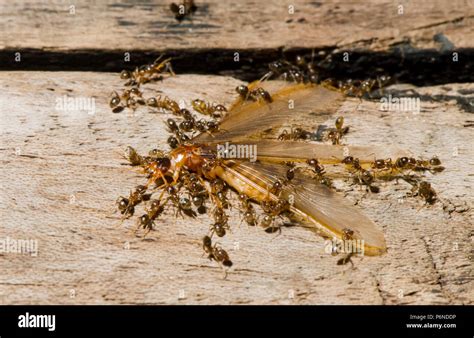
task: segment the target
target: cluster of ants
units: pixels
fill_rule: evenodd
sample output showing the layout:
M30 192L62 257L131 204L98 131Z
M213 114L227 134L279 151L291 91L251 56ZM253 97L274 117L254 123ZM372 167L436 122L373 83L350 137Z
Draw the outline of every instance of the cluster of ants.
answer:
M354 183L366 186L368 190L375 193L379 192L379 188L373 185L376 178L395 179L402 178L413 187L407 196L418 196L424 199L427 204L434 204L437 199L435 191L428 182L420 180L409 173L427 171L434 173L445 170L437 156L427 160L410 157L401 157L394 160L390 159L374 159L367 169L363 167L358 159L348 155L341 161L351 173L354 179ZM324 64L329 56L321 62L314 62L314 55L309 62L306 56L297 56L294 63L286 60L274 61L268 65L269 71L263 76L262 80L270 78L278 78L286 81L300 83L312 83L340 91L345 95L361 98L376 89L381 89L392 80L389 76L383 75L374 79L338 81L332 78L323 76ZM344 118L341 116L336 119L334 128L320 128L314 132L308 131L298 127L289 131L285 130L278 136L278 140L297 140L330 141L333 145L340 145L344 136L349 132L349 127L344 125ZM331 180L324 176L326 168L315 159L311 159L306 162L313 170L320 182L332 188ZM287 176L294 177L294 171L301 169L290 162Z
M215 179L210 182L210 188L208 188L203 180L194 173L183 171L175 184L171 185L167 176L157 180L151 180L158 186L150 190L148 185L139 185L126 197L121 196L117 200L117 208L123 216L122 221L134 215L136 206L143 202L150 205L142 216L138 217L135 234L140 230L144 231L142 236L144 237L153 229L158 216L163 213L167 204L172 204L176 211L176 216L183 215L194 218L199 214L207 213L206 201L212 200L215 206L211 213L214 221L210 228L209 233L203 239L203 249L209 259L214 260L226 268L231 267L233 264L227 252L218 244L212 244L212 238L215 233L219 237L223 237L229 228L226 210L230 207L227 198L227 186L221 179ZM141 166L151 179L155 172L165 172L171 165L168 158L164 157L164 154L156 150L150 151L149 156L141 156L131 147L127 147L125 154L131 165ZM152 194L161 189L161 193L157 199L151 199ZM156 170L152 170L156 165L160 166Z
M132 166L139 166L148 179L147 185L138 185L127 197L121 196L116 201L118 211L122 214L122 221L134 215L136 207L143 202L145 206L145 213L138 218L134 233L142 232L143 238L154 228L155 222L164 211L167 205L173 205L177 215L192 217L209 212L213 220L208 233L202 240L202 249L209 259L217 262L225 271L233 265L227 252L217 243L213 243L213 236L222 237L230 230L227 212L231 206L228 198L229 186L222 180L206 173L220 164L218 159L209 159L200 168L202 175L183 167L178 170L171 170L174 151L194 146L189 143L196 134L203 133L211 134L219 130L219 123L228 111L223 105L207 103L199 98L190 102L193 111L206 117L199 119L189 110L181 107L177 102L167 97L144 98L139 86L149 82L162 80L174 75L169 58L161 61L161 56L151 64L136 68L134 71L122 71L120 77L128 88L120 94L114 91L109 103L114 114L120 112L127 108L134 110L139 106L145 106L154 111L171 113L180 120L170 118L166 120L167 129L172 133L167 142L172 151L167 153L153 148L145 157L129 146L125 149L124 156ZM410 196L419 196L432 205L436 200L436 193L428 182L422 181L409 173L426 171L439 172L444 169L437 157L427 160L404 157L393 159L376 159L371 163L362 165L357 158L347 156L340 162L351 174L355 183L366 186L367 191L378 192L379 188L374 185L376 178L393 178L399 175L413 186ZM263 215L257 215L253 200L245 194L240 194L239 199L242 221L251 226L259 225L270 232L274 232L273 223L275 218L289 213L291 207L289 201L283 198L263 200L260 204ZM311 62L299 57L295 65L285 61L278 61L270 64L270 72L264 78L278 77L295 82L312 82L334 87L334 83L327 79L320 82ZM297 171L308 171L321 183L332 188L332 182L326 173L325 168L316 158L300 163L287 162L286 176L275 182L268 190L272 195L279 196L284 184L294 178ZM251 89L247 86L243 85L236 87L237 93L243 101L273 102L271 94L261 87ZM337 117L334 128L324 130L322 140L339 146L344 136L349 132L349 127L345 126L343 117ZM337 84L337 88L346 94L351 93L360 97L372 89L376 81L366 80L357 84L353 82ZM321 135L296 127L289 132L285 130L278 136L278 140L320 140ZM151 198L156 193L160 193L158 198ZM208 208L208 201L213 206Z
M311 57L311 60L304 56L297 56L294 63L287 60L280 60L272 62L268 65L269 71L263 76L262 80L270 78L278 78L286 81L300 83L309 83L318 84L333 89L339 90L347 96L354 96L360 98L376 89L380 89L387 85L391 80L391 76L383 75L379 76L375 79L371 78L360 80L355 80L351 79L343 81L325 76L325 64L330 57L330 53L326 58L319 62L314 61L314 56Z
M143 202L149 206L145 208L145 213L138 218L135 233L142 229L144 237L152 230L158 217L163 213L167 204L172 204L176 210L176 215L195 217L207 212L206 201L211 200L215 206L211 213L214 221L207 236L203 237L203 249L209 259L217 261L221 266L228 268L233 265L227 253L219 244L212 244L212 238L215 233L219 237L223 237L229 228L226 211L229 207L227 196L228 187L225 182L217 178L209 182L209 188L203 180L195 174L184 169L180 173L178 178L171 186L168 176L164 175L169 170L171 163L165 153L157 149L151 150L147 156L139 155L135 149L129 146L124 150L124 156L132 166L140 166L149 179L147 185L138 185L127 197L121 196L116 201L117 208L122 215L122 221L134 215L136 207ZM145 98L139 86L149 82L160 81L166 77L175 75L169 59L162 60L161 56L151 64L139 67L132 71L122 71L120 75L121 79L126 81L124 86L129 88L124 89L120 95L114 91L109 102L110 107L115 114L121 112L126 108L135 110L140 106L146 106L153 112L164 112L171 113L183 121L170 118L166 120L167 129L172 135L168 138L167 142L171 149L175 149L179 146L185 144L197 133L212 133L218 129L219 121L228 110L221 104L211 104L197 98L191 102L192 109L207 118L198 119L190 110L180 107L177 102L167 97L157 97ZM243 218L250 224L254 224L256 220L252 220L253 207L249 202ZM151 198L153 193L162 189L160 196L156 199ZM258 96L250 92L245 97L250 100ZM152 191L149 186L153 184L157 185Z
M401 178L413 186L408 196L418 196L424 199L427 204L434 204L437 199L435 191L428 182L419 180L419 177L410 174L428 171L431 173L439 173L445 169L441 164L440 158L434 157L428 160L411 157L400 157L393 160L391 158L383 159L375 159L368 165L362 165L359 159L352 156L345 156L341 162L352 175L354 183L359 185L366 186L368 191L376 194L380 191L379 187L374 185L376 178L385 179L396 179ZM322 140L329 141L334 145L340 145L344 136L348 133L349 127L344 125L344 118L341 116L336 119L334 128L329 128L325 129L322 137L316 132L312 132L299 128L292 129L289 133L286 129L278 136L278 140ZM286 163L290 168L287 172L287 180L291 180L294 176L296 170L311 168L317 179L323 184L332 187L332 182L325 174L325 167L316 159L311 159L306 161L306 166L296 165L292 162Z

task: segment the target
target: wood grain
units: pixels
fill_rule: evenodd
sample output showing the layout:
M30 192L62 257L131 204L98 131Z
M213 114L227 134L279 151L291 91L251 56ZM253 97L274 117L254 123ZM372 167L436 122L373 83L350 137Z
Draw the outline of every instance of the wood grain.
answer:
M17 50L27 49L62 50L94 49L111 50L147 50L214 48L232 49L237 51L250 48L287 48L296 47L319 48L338 46L362 47L372 50L384 50L391 46L409 41L413 48L441 48L444 43L435 41L434 35L440 33L457 48L472 48L473 34L474 4L472 0L403 1L397 2L389 0L377 1L287 1L197 1L198 10L192 19L177 23L169 9L170 1L141 1L133 0L117 2L87 0L73 5L62 1L28 1L16 2L1 0L0 5L1 12L0 21L0 49Z
M210 223L208 218L187 219L175 218L172 210L168 210L145 241L131 235L132 221L126 221L121 227L117 214L113 214L114 200L145 180L124 164L119 154L125 146L132 145L143 153L154 147L165 148L167 135L162 122L169 114L149 114L141 109L135 113L112 114L107 104L107 96L121 84L117 74L77 72L1 72L0 77L0 101L1 113L0 238L38 240L38 256L0 252L0 304L376 304L474 304L473 257L473 223L474 151L470 142L474 136L472 126L468 127L473 115L464 108L474 101L474 84L458 84L421 88L402 86L391 87L389 92L399 96L419 92L422 96L420 113L380 111L380 101L362 101L348 99L340 109L351 129L345 142L355 145L396 145L424 158L437 154L447 168L443 173L428 178L444 202L423 208L421 200L402 198L409 188L403 182L382 184L381 194L369 194L359 202L360 208L384 230L389 252L381 257L354 258L355 267L336 265L338 258L324 253L324 240L300 227L283 228L281 235L268 234L257 228L249 228L240 222L238 210L232 209L231 231L221 242L228 250L235 264L225 281L219 266L203 257L200 242ZM234 87L242 82L228 77L183 75L147 86L148 94L160 92L185 103L197 97L229 105L234 97ZM65 95L72 97L95 98L95 112L58 110L55 103ZM364 193L342 181L337 181L337 186L355 203ZM448 213L441 208L447 201L455 211Z

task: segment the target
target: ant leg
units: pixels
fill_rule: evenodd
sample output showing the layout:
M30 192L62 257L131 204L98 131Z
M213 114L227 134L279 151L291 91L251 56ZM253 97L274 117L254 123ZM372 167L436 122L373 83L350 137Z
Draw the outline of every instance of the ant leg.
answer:
M263 82L267 80L272 76L275 74L271 71L268 72L262 76L262 77L259 81L259 82Z

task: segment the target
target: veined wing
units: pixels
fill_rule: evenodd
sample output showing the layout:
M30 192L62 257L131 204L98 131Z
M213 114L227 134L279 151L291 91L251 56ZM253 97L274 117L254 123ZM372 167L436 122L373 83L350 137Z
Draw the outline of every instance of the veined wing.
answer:
M303 176L296 176L290 183L285 184L280 197L284 198L293 200L291 210L295 217L304 223L308 227L326 237L342 239L345 228L354 231L353 239L364 240L364 249L366 255L379 255L386 252L386 245L383 233L375 224L356 207L352 205L340 195L310 178ZM268 163L227 161L226 166L217 171L217 175L238 191L246 194L258 202L269 197L267 190L277 180L281 180L287 172L285 166ZM277 199L272 194L270 198Z
M204 133L199 135L192 140L196 143L213 144L228 141L237 141L246 139L250 136L263 131L280 126L284 124L290 125L309 116L314 124L321 124L339 108L344 98L342 94L316 85L297 84L295 85L287 85L275 92L269 92L272 96L273 102L269 103L259 102L245 102L243 105L239 98L219 126L219 130L211 135ZM274 82L269 81L258 84L264 88L278 88L282 87L281 81Z
M323 164L332 163L340 163L343 158L349 155L359 159L361 163L368 163L374 161L375 158L395 158L403 156L407 156L407 153L394 146L348 146L327 144L292 141L281 141L264 139L260 140L251 139L246 142L230 143L238 149L241 149L239 153L245 153L246 150L251 148L255 153L256 157L259 161L280 163L288 161L297 162L302 162L308 159L315 158ZM217 152L217 145L207 145L202 148ZM221 147L226 144L220 144Z

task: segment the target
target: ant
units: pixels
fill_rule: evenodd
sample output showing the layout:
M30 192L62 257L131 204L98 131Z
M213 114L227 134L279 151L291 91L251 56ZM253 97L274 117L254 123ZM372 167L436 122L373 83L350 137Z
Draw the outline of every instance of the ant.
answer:
M224 270L225 273L224 278L225 279L227 275L227 271L226 268L230 268L233 264L229 257L228 253L217 244L212 245L212 238L206 235L203 239L203 249L206 254L208 254L208 258L211 260L215 260Z
M144 168L145 173L148 174L149 180L147 186L154 182L157 183L157 180L161 178L163 180L163 184L167 185L168 182L165 176L169 171L171 166L171 162L169 158L165 157L161 157L155 159L147 164Z
M145 194L147 187L142 185L138 185L132 193L131 191L128 198L120 196L117 200L116 204L119 211L124 215L122 220L129 217L133 216L135 210L135 206L136 206L143 201L147 201L152 196L149 194Z
M246 100L257 101L262 100L265 102L269 103L273 102L273 100L271 96L267 91L260 87L253 90L249 90L248 86L242 85L241 85L236 88L237 92L243 100L248 101Z
M129 161L130 165L135 166L144 165L147 163L146 162L145 158L138 154L138 153L133 147L129 146L126 146L128 147L124 150L123 157Z
M431 205L435 203L437 199L437 195L435 191L431 186L431 184L425 181L418 182L411 180L407 180L407 182L411 184L412 188L409 194L409 196L419 196L425 200L425 204L429 204Z
M175 3L171 3L170 5L170 9L173 13L175 15L175 19L180 22L187 16L189 16L195 13L198 8L195 4L193 0L184 0L182 4L179 5Z
M215 118L221 118L226 111L227 113L227 110L223 105L219 104L217 105L209 104L204 101L199 99L196 99L192 101L192 105L194 110L204 115L208 115L211 116Z
M158 108L172 113L175 115L179 116L183 113L177 102L167 97L166 97L162 99L160 95L156 98L149 98L146 102L147 105L151 107Z
M345 164L351 168L356 174L354 178L355 182L361 185L366 185L369 190L373 193L377 193L381 190L376 186L372 185L375 178L372 172L363 168L362 167L358 158L355 158L351 156L346 156L341 162Z
M416 160L416 164L414 168L415 171L423 171L427 170L431 172L440 172L444 170L445 169L442 165L441 167L441 162L437 156L433 157L429 160Z
M310 139L312 138L314 134L310 132L298 127L299 128L292 129L289 133L286 129L278 136L278 140L305 140Z
M331 141L333 145L339 145L343 136L349 132L349 126L343 127L344 122L344 118L341 116L336 119L335 124L335 128L330 128L328 134L327 132L326 139L327 139Z
M250 199L247 195L243 194L239 194L239 200L241 205L241 210L243 210L243 220L250 226L255 226L257 223L257 217L256 212L253 206L250 201Z
M143 233L143 238L153 229L154 223L154 222L159 215L164 211L164 207L160 204L160 200L153 200L151 204L151 206L149 210L147 210L147 213L141 216L137 221L137 227L135 231L135 233L137 232L139 228L143 228L145 231L144 235Z
M123 70L120 75L121 80L128 80L125 84L125 86L134 86L138 87L142 84L144 84L154 80L162 80L163 78L162 74L167 73L170 75L175 75L172 68L171 63L171 58L166 59L162 61L161 60L164 55L160 55L152 64L146 65L141 66L136 68L132 71Z

